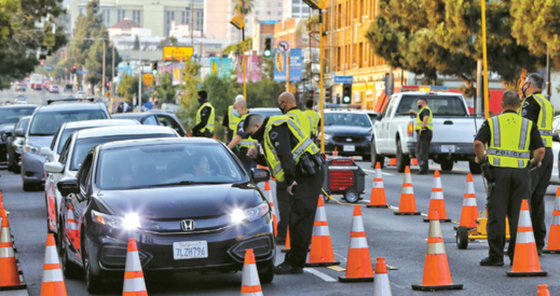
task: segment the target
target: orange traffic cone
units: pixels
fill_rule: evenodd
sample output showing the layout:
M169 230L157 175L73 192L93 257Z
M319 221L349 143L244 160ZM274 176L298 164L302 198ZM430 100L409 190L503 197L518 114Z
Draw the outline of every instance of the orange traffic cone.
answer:
M560 186L557 189L554 208L552 216L552 220L549 233L547 246L545 250L543 250L544 253L553 254L560 254Z
M393 213L396 215L420 215L421 213L417 211L413 189L412 180L409 166L406 166L404 175L402 188L399 206L399 211Z
M128 246L126 259L124 280L123 289L123 296L148 296L147 291L144 279L143 274L141 263L139 258L137 246L135 239L129 238L128 242Z
M381 166L377 161L375 169L375 176L373 180L373 185L370 200L370 204L366 206L369 208L386 208L388 207L386 199L385 191L382 177Z
M282 253L286 253L291 249L290 236L289 227L287 227L287 229L286 240L284 249L281 250Z
M397 164L397 159L395 158L390 158L389 162L389 166L396 166Z
M464 288L462 284L453 284L451 276L440 225L438 212L432 209L429 213L428 218L430 219L428 243L424 267L423 281L422 285L412 285L413 290L429 291L444 290L455 290Z
M0 290L6 290L25 289L26 285L20 280L17 264L14 252L12 238L10 230L8 217L4 216L2 219L0 239Z
M389 279L388 278L387 269L384 257L377 257L377 261L375 271L375 279L373 289L373 296L392 296Z
M476 228L477 226L476 220L479 218L478 210L473 180L472 175L469 173L467 177L466 193L464 195L463 203L462 208L459 226L463 226L467 228Z
M524 199L522 202L519 218L513 263L512 272L507 272L507 276L513 277L526 276L546 276L547 272L541 270L540 264L533 232L532 224L529 209L528 200Z
M245 295L256 296L263 295L255 259L253 249L247 249L246 251L243 269L242 275L242 279L241 296Z
M356 205L355 204L353 216L352 229L350 236L350 241L348 254L348 258L345 276L339 276L339 281L344 282L364 282L373 281L374 277L366 235L361 212L360 206Z
M270 187L269 181L266 181L264 187L265 194L267 192L268 192L267 197L266 197L268 201L271 208L272 213L274 230L275 235L276 237L278 232L277 230L278 222L275 207L274 200Z
M308 260L305 266L309 267L338 265L341 263L335 260L328 225L326 213L324 207L324 202L322 197L320 196L318 200L318 207L316 211L310 252Z
M338 157L338 151L336 146L333 152L333 157Z
M433 210L437 210L438 214L440 218L440 222L451 222L451 219L447 218L446 210L445 208L445 204L440 175L437 169L434 174L434 178L432 190L430 200L429 207L429 211ZM424 218L424 222L428 222L431 221L427 218Z
M411 161L411 167L413 165L418 166L418 163L417 158L412 158Z
M67 212L66 219L66 234L69 239L71 244L76 250L80 250L80 237L78 225L74 218L72 205L70 204Z
M65 296L67 295L65 283L63 277L53 234L48 234L46 245L45 256L43 269L43 273L40 296Z
M538 289L536 296L550 296L550 293L548 289L548 285L540 285L539 284Z

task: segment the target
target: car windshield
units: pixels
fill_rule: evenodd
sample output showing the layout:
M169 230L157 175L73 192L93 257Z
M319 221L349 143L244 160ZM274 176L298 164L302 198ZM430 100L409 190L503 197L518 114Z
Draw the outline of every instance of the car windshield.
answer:
M458 96L444 96L416 95L405 95L402 99L397 111L396 115L409 115L409 110L418 110L417 106L417 102L419 98L426 98L428 107L432 110L433 116L467 116L467 112L465 109L462 98Z
M347 126L371 127L371 122L366 114L350 113L344 113L325 113L325 126L340 126L342 125Z
M28 126L30 119L31 118L27 118L19 120L17 127L14 129L21 129L25 132Z
M7 124L11 123L15 124L21 117L30 115L34 112L34 108L6 108L4 109L0 109L0 124Z
M158 138L162 138L177 137L173 134L138 134L136 135L126 135L112 136L98 137L82 139L77 140L74 148L70 162L69 170L73 171L77 171L85 158L87 154L93 147L110 142L128 140L141 139Z
M58 129L63 123L67 122L102 119L107 119L107 114L101 110L73 110L71 111L62 111L44 112L35 114L31 123L30 122L29 135L32 136L50 136L55 134Z
M244 182L248 179L243 171L223 146L215 144L202 144L186 143L184 144L165 144L119 148L102 151L98 165L96 183L101 189L110 190L116 190L198 184L227 184Z

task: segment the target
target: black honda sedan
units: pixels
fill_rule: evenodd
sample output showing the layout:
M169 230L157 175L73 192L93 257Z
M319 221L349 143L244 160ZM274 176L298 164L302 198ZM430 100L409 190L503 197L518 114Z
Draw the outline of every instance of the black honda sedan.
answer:
M58 187L65 199L62 219L64 239L60 245L63 269L67 277L75 276L77 269L84 269L87 287L90 293L97 293L103 285L99 282L113 278L122 278L126 260L127 242L129 237L135 238L138 243L139 256L145 272L182 271L217 271L224 272L241 270L246 249L254 249L261 282L272 282L275 252L271 211L268 202L255 184L269 179L268 171L255 169L248 176L238 159L221 143L213 139L184 138L180 139L154 139L113 142L93 147L82 163L76 177L59 181ZM119 272L121 276L110 275Z

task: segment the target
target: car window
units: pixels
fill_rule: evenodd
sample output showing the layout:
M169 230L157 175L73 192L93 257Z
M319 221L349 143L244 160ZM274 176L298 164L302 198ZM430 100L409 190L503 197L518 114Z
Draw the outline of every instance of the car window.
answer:
M27 118L19 121L17 126L16 126L15 130L20 129L21 129L25 132L28 126L30 119L31 118Z
M29 131L29 136L47 136L54 135L57 130L63 123L67 122L102 119L108 119L107 114L101 110L74 110L70 111L62 111L42 112L34 115L30 124Z
M68 157L70 144L72 141L72 139L70 138L68 139L67 139L64 145L59 145L62 146L62 149L60 153L59 162L65 165Z
M20 118L24 116L28 116L32 114L35 108L31 108L27 107L28 108L0 108L0 124L8 124L10 123L15 124Z
M51 142L50 148L52 152L53 151L55 150L54 146L59 134L60 134L62 127L60 127L56 132Z
M146 118L143 123L145 125L157 125L155 126L159 125L157 120L156 120L154 116L150 116Z
M63 133L58 137L60 137L60 141L58 143L58 147L54 147L57 148L56 154L57 152L59 155L62 150L64 144L73 132L84 129L87 129L85 128L78 128L68 129L68 128L61 132ZM52 149L53 151L55 150L53 149Z
M207 184L227 184L245 182L248 178L228 152L222 145L212 144L198 144L190 143L149 145L108 149L101 152L98 164L96 184L102 189L109 190L117 190L163 186Z
M398 101L396 97L392 97L392 99L389 104L386 105L388 105L387 114L385 114L386 116L389 115L389 117L392 113L393 115L393 111L397 102Z
M164 126L171 128L177 132L182 136L186 136L185 135L182 129L179 125L172 117L165 115L157 115L157 117L160 123Z
M366 114L348 113L325 113L325 126L352 126L367 127L371 127L371 122Z
M78 173L78 180L80 188L85 191L87 187L87 183L88 175L90 172L90 167L92 162L93 156L93 154L88 154L83 163L83 165Z
M418 110L417 106L417 102L419 98L425 98L434 116L467 116L467 111L465 108L462 98L458 96L448 96L426 95L404 95L399 106L397 110L397 115L408 115L410 110Z

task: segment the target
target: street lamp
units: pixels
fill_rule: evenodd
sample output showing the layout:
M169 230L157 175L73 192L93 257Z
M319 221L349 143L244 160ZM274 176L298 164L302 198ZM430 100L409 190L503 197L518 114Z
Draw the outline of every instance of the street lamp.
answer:
M246 89L246 75L245 54L245 36L244 31L245 23L243 19L242 18L238 16L234 16L230 22L233 26L242 31L242 57L243 77L243 89L245 102L247 100Z

